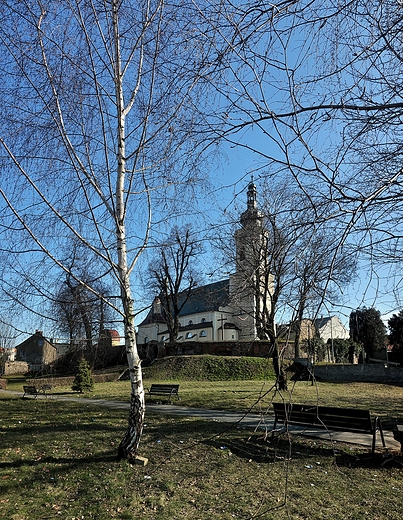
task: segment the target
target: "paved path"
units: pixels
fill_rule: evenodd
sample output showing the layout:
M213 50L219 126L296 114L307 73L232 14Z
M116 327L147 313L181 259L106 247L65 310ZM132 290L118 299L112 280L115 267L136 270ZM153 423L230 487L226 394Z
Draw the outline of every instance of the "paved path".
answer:
M229 423L242 427L256 429L266 429L270 432L273 428L273 416L262 415L249 413L238 413L225 411L201 409L171 404L154 404L150 403L146 405L148 412L186 417L187 416L195 417L203 420L210 421ZM349 432L327 431L322 429L293 427L289 429L307 436L365 446L371 448L372 446L372 435ZM48 397L40 395L36 398L41 399L55 399L63 401L79 402L85 404L110 408L128 410L129 406L129 402L112 401L101 399L57 395L54 394ZM387 449L396 451L400 451L400 443L395 440L391 431L384 431L384 435ZM21 398L24 393L6 390L0 390L0 394L4 393L21 396ZM377 436L377 448L381 448L382 445L379 433Z

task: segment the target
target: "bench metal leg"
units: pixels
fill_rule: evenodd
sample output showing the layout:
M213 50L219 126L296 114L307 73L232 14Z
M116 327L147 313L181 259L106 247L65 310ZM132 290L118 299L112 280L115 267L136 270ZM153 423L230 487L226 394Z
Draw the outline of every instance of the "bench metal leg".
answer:
M271 440L275 439L274 438L274 434L276 429L277 421L276 419L275 419L272 432Z
M372 452L374 455L376 444L376 436L378 431L378 429L381 436L382 444L385 449L386 445L385 441L381 422L379 417L374 418L373 431Z

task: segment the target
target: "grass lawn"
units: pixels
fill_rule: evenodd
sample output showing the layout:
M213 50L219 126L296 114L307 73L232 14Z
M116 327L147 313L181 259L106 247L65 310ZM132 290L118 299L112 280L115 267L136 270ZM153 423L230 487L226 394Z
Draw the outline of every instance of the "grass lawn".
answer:
M179 390L180 400L173 399L174 404L193 407L241 412L252 410L256 412L272 412L271 405L272 400L292 400L297 403L317 404L331 406L360 408L370 410L372 415L381 417L384 426L391 429L396 422L403 422L403 386L369 383L330 383L318 382L314 385L308 382L289 383L289 390L276 395L273 381L252 381L175 381L181 385ZM55 395L72 395L84 397L100 398L115 401L129 401L130 391L130 384L127 380L110 383L97 383L94 387L94 391L89 394L78 394L72 391L70 387L57 387L52 390ZM12 380L7 387L9 389L22 391L23 380ZM150 387L153 382L166 382L159 380L144 380L144 387ZM167 398L161 397L161 403ZM149 402L155 402L155 397Z
M148 413L139 455L149 458L147 467L133 466L116 459L117 447L126 428L127 411L101 408L73 402L61 402L51 398L44 400L22 399L0 394L2 412L0 418L0 517L13 520L84 519L106 520L110 518L141 520L203 519L330 519L391 519L400 520L403 494L403 468L400 457L384 465L382 458L372 459L368 449L320 440L280 438L272 443L264 440L261 434L219 423ZM385 423L403 419L403 387L359 383L345 384L321 383L315 386L299 382L291 391L294 402L319 402L323 404L369 408L373 414L382 412ZM185 405L245 410L264 396L258 406L267 407L273 396L270 382L181 382L181 404ZM95 385L94 396L128 400L129 383L122 382Z

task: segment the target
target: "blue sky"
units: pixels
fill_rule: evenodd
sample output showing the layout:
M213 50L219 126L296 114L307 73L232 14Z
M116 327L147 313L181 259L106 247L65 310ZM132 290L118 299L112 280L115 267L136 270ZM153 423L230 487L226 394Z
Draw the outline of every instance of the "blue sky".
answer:
M323 308L319 314L328 315L337 314L348 328L348 322L351 311L361 307L374 307L380 311L385 324L392 314L398 312L403 306L400 306L402 289L399 285L398 279L389 266L369 265L367 260L362 259L357 270L357 278L348 286L342 289L344 294L340 294L340 301L333 306ZM221 207L231 208L238 207L242 212L246 201L246 187L253 175L258 184L258 177L262 160L260 156L242 147L236 147L226 145L224 157L219 170L216 175L217 185L217 192ZM264 139L257 140L255 131L253 141L253 147L265 146Z
M154 192L156 199L155 215L161 219L153 229L155 243L170 230L171 223L159 208L165 203L168 207L175 198L184 198L183 218L195 222L196 226L203 227L215 222L221 226L225 221L224 209L229 214L244 211L246 198L245 189L253 174L259 187L259 178L280 169L277 174L281 178L288 168L279 166L288 152L288 158L295 168L295 181L301 180L310 195L326 195L328 188L324 177L335 173L337 181L345 182L344 188L348 195L354 192L353 188L366 190L365 183L360 184L360 159L350 150L344 155L338 153L338 146L343 151L341 137L342 127L337 115L333 118L319 111L312 120L310 114L276 120L265 117L258 123L242 128L231 136L232 143L222 143L222 153L215 164L211 159L209 163L210 190L201 191L198 210L185 204L192 187L176 184L175 174L182 174L183 170L174 171L174 161L161 170L161 175L175 175L167 180L166 185L171 187L171 192L160 197ZM268 116L274 109L277 113L290 110L289 86L295 98L291 101L315 102L319 98L334 100L336 90L327 80L312 87L309 79L315 72L316 65L324 71L333 74L332 66L350 58L349 48L341 45L336 51L332 41L332 31L322 50L314 28L307 23L308 36L303 33L304 25L297 29L291 42L287 42L289 28L286 23L276 25L277 33L271 31L272 25L270 19L243 45L236 35L235 39L239 45L231 56L232 61L226 75L218 78L222 98L204 99L202 108L211 111L206 116L208 124L219 129L229 129L231 124L248 124L262 116ZM386 266L379 265L372 267L363 261L359 269L357 281L347 290L339 307L327 309L329 313L338 313L345 323L352 309L362 306L374 306L385 314L398 309L400 296L400 286L394 283L391 273ZM44 192L62 207L67 196L71 197L72 205L81 217L88 209L80 203L74 206L77 186L72 185L70 192L62 182L57 184L61 175L69 176L65 169L69 159L55 152L52 145L41 140L35 141L28 124L24 124L24 116L30 124L30 115L24 111L31 106L21 107L20 114L11 103L18 127L26 128L27 140L31 145L34 158L39 151L44 154L50 153L49 177L44 178L41 161L37 161L36 173L39 182L43 181ZM132 252L136 250L145 232L144 207L136 199L131 206L128 228L133 237ZM102 175L108 159L112 166L116 159L115 149L98 145L92 157L97 175ZM58 224L53 230L42 234L42 239L60 253L58 242L66 244L66 230ZM83 121L87 124L93 116L94 124L86 129L86 134L94 136L99 131L99 143L102 143L102 117L98 121L95 108L88 104ZM32 221L39 220L39 205L29 184L26 189L32 197L21 211ZM86 226L83 219L76 221L72 210L70 217L99 246L90 221ZM67 89L65 102L70 111L78 110L76 115L67 110L66 115L81 117L79 107ZM356 86L351 78L336 76L335 80L343 79L352 98L362 92L360 84L354 92L349 89ZM103 225L110 226L105 247L106 252L114 239L113 227L104 215ZM16 206L23 202L20 189L15 182L12 190ZM60 62L50 46L49 56L55 59L55 70L59 70ZM3 120L2 135L10 136L9 128ZM115 128L114 116L104 128ZM9 89L10 103L14 102L15 90ZM155 164L147 164L150 180ZM352 210L347 201L341 212ZM174 134L170 127L166 129L170 140ZM11 42L19 40L11 30ZM92 210L97 207L97 199L93 197ZM324 48L329 52L320 63ZM109 84L102 72L99 79ZM227 44L223 38L222 47L227 52ZM132 189L142 190L141 182ZM30 96L38 101L36 90ZM76 128L73 116L71 118L72 129ZM192 153L178 159L185 161ZM34 263L28 261L28 266L33 269ZM188 56L183 46L184 60ZM76 77L74 70L68 77ZM39 315L31 321L40 321ZM43 215L49 217L45 207ZM110 180L105 177L105 187ZM188 150L193 151L191 141ZM154 186L160 185L159 178ZM127 49L130 53L130 39ZM188 176L193 174L190 168Z

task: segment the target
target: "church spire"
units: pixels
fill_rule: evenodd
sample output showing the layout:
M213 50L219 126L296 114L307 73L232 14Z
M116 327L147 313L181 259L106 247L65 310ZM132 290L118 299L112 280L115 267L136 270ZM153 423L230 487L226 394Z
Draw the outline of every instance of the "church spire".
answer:
M248 186L247 195L247 207L246 211L241 214L240 220L243 227L249 223L261 223L262 215L258 210L257 201L257 191L256 186L253 181L253 175L251 181Z
M247 196L247 209L248 211L252 211L257 209L257 193L256 186L253 181L253 177L252 175L251 180L251 181L248 187Z

